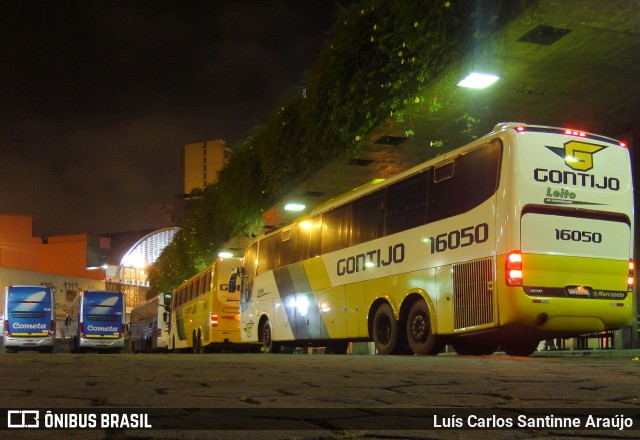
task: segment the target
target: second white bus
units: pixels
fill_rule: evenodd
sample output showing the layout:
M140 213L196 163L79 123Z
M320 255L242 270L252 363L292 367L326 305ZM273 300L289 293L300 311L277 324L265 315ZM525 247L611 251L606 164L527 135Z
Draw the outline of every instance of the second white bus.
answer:
M131 312L129 325L130 341L131 351L135 353L142 352L162 352L167 351L169 339L170 307L171 295L163 293L134 308Z

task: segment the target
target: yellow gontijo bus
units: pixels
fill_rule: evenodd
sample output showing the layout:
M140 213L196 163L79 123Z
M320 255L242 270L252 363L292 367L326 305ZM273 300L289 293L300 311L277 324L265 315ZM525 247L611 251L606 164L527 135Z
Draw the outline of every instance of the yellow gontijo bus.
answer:
M205 351L217 351L223 349L241 349L248 346L242 344L239 327L239 292L228 292L227 285L231 271L241 263L241 259L233 258L225 259L219 258L202 271L191 278L173 291L171 305L171 320L169 332L169 349L173 351L187 349L195 353L201 353Z
M624 327L633 319L633 201L630 156L624 145L610 138L572 130L504 122L482 138L382 182L363 187L331 201L310 213L308 218L258 239L247 248L243 266L230 281L230 289L241 284L241 332L244 341L261 341L268 352L278 351L282 345L325 345L335 352L345 352L348 341L373 340L379 353L437 354L445 344L452 344L459 354L491 354L500 346L510 355L530 355L542 339L565 337Z

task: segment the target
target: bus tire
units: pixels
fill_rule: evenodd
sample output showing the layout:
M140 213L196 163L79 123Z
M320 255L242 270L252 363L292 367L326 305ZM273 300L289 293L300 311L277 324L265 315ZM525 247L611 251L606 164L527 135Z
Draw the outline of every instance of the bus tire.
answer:
M263 324L261 332L264 351L266 353L279 353L281 349L281 345L273 340L273 334L271 325L269 320L267 319Z
M431 322L429 309L425 301L418 299L411 307L408 314L406 324L406 329L407 341L412 351L417 355L436 355L441 352L444 345L439 337L431 332Z
M526 339L522 340L514 340L504 341L500 344L504 350L507 355L514 356L521 356L525 357L530 355L535 352L539 344L539 340L531 340Z
M398 342L398 325L391 307L387 302L379 306L374 315L372 330L374 343L379 354L386 355L392 354L396 351L396 347Z
M203 352L202 342L200 332L198 332L197 336L196 334L194 330L193 339L193 353L196 354L202 354Z

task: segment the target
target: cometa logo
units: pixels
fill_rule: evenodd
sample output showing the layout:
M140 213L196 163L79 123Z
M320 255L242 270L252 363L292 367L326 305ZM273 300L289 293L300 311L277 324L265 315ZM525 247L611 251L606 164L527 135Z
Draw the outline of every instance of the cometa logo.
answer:
M91 325L91 324L87 326L87 331L92 332L110 332L114 333L118 332L118 328L114 326L101 326Z
M22 323L14 322L11 326L13 330L45 330L47 329L47 325L43 323Z
M605 146L592 144L573 140L564 144L564 148L545 146L550 150L565 160L565 164L573 170L582 171L588 171L592 169L594 164L593 159L594 154L606 148Z

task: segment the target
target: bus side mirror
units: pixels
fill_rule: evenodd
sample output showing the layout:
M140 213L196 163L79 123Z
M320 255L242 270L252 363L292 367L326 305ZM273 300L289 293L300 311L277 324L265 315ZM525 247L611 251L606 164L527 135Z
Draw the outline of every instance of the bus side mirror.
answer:
M67 328L70 324L70 315L67 315L65 318L65 326L67 326Z
M242 269L243 268L237 268L232 270L229 281L227 291L232 293L237 291L238 289L237 281L241 273Z
M167 311L166 310L163 314L163 319L166 324L170 323L169 322L169 312Z
M238 277L237 273L232 273L229 280L227 291L232 293L236 291L236 288L237 278Z

